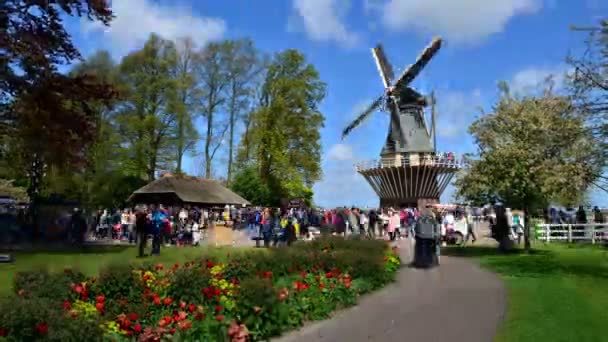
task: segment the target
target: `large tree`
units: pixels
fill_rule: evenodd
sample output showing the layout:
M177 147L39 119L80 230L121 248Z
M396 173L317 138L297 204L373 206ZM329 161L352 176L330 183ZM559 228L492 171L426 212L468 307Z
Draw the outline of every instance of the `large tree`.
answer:
M199 83L200 111L206 123L204 137L204 163L205 169L204 176L211 179L212 169L212 163L217 152L228 130L228 125L221 127L225 123L221 121L219 116L222 108L225 104L225 91L229 85L226 64L228 51L226 42L215 42L209 44L198 53L197 74Z
M589 186L597 180L599 170L603 164L602 149L596 143L596 138L591 134L569 98L553 94L550 89L540 96L512 97L505 82L500 84L501 96L492 113L482 116L470 126L469 131L474 138L477 145L477 154L470 162L470 166L459 175L455 183L458 195L466 199L475 201L492 199L502 201L507 207L523 209L527 216L536 209L542 208L552 201L559 201L566 204L574 204L580 200ZM502 248L507 246L507 231L496 232ZM530 248L529 234L530 220L525 220L525 247Z
M107 25L113 17L107 1L80 0L48 1L5 0L0 2L0 76L0 133L13 137L9 142L14 150L20 151L19 166L29 177L28 192L34 202L40 194L46 167L50 165L63 168L81 166L95 136L94 112L89 106L90 100L111 98L113 94L110 88L90 77L81 76L71 77L58 72L58 65L70 63L81 57L63 26L62 15L84 16Z
M125 156L124 163L130 163L133 175L145 177L150 181L154 179L157 171L161 169L173 169L175 158L174 150L171 149L174 136L173 134L176 121L175 103L176 91L176 80L172 75L176 61L175 44L152 33L142 49L133 52L123 58L120 67L121 82L125 85L125 99L122 103L116 118L121 136L126 140L124 152Z
M604 151L608 153L608 20L604 19L596 27L578 28L573 29L588 33L584 52L580 56L569 55L567 60L573 70L569 78L569 83L572 97L577 108L584 118L588 127L597 139L599 144L603 145ZM608 179L602 176L598 184L604 191L608 191Z
M194 127L193 120L197 103L197 81L196 66L197 60L196 55L195 44L191 38L187 37L176 40L176 60L172 73L175 80L176 89L173 104L176 115L175 135L176 163L176 173L183 173L182 162L185 154L194 150L198 137L198 133Z
M275 55L267 69L261 95L260 108L253 114L248 140L248 147L252 163L257 166L258 173L262 180L273 192L276 200L282 197L306 196L313 183L321 177L321 158L320 131L324 123L324 116L319 110L319 103L324 99L326 84L321 81L318 73L314 66L306 62L304 55L296 50L287 50Z
M248 39L226 41L226 60L227 76L229 84L226 91L228 118L228 150L227 173L226 179L228 183L232 180L233 165L234 159L235 131L237 124L241 121L248 124L249 105L253 98L255 82L264 67L259 54L252 41Z

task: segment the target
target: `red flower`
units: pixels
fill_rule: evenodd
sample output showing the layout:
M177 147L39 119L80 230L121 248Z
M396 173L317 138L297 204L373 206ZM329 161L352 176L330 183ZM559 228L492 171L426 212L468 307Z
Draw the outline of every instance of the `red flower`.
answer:
M182 309L184 309L187 305L185 302L181 301L180 300L179 307Z
M141 324L138 323L133 326L133 331L136 331L134 332L138 334L142 331L142 327Z
M121 327L125 330L129 328L131 324L131 321L127 319L126 319L121 322Z
M299 272L301 273L300 274L302 278L306 278L307 274L308 273L304 270Z
M177 322L185 320L187 317L187 313L183 311L180 311L175 315L174 320L175 321Z
M161 303L161 301L159 297L154 297L153 299L153 303L156 305L160 305Z
M63 306L64 309L67 310L71 309L71 303L68 301L64 301Z
M81 285L77 285L74 287L74 291L79 294L82 294L83 290L84 290L82 286Z
M178 322L178 326L181 330L185 330L188 329L192 327L192 322L188 321L184 321L179 323Z
M327 272L325 275L326 278L330 279L334 277L334 274L331 272Z
M224 316L222 315L218 315L217 314L216 319L221 322L222 320L223 322Z
M320 282L322 283L319 283L318 288L319 286L319 290L320 289L326 288L325 287L324 283Z
M96 303L95 308L96 306L97 311L102 312L103 312L104 308L104 303Z
M188 307L188 309L190 312L194 312L196 310L196 306L194 304L190 304Z
M8 336L8 330L4 328L0 328L0 337L4 337Z
M162 270L164 268L163 264L157 264L155 267L156 270Z
M165 316L159 321L158 326L162 328L172 323L172 318L169 316Z
M163 304L167 306L171 304L172 303L172 299L170 297L166 297L163 301Z
M100 295L96 297L96 302L99 303L104 303L105 301L105 297L102 295Z
M136 321L138 317L137 313L133 312L129 314L128 318L132 321Z
M175 334L176 330L175 328L171 328L169 331L170 334Z
M174 271L175 270L179 268L179 263L176 262L173 266Z
M195 320L199 321L203 319L204 318L204 314L201 312L197 312L195 315Z
M231 281L232 284L235 285L235 286L239 284L239 282L237 278L233 278Z
M86 289L84 289L81 294L83 302L87 300L89 295L89 291Z
M220 305L216 305L215 310L216 312L220 312L222 310L222 306Z
M46 335L48 332L48 325L45 323L38 323L35 327L37 334L42 335Z
M206 265L207 268L211 268L216 265L214 263L212 260L207 260Z

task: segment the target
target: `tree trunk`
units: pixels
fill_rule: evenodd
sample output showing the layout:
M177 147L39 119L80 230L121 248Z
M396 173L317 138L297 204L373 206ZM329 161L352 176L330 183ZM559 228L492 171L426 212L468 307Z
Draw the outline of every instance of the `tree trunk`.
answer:
M178 121L177 144L177 158L176 173L181 175L182 171L182 160L184 152L184 116L182 112L178 117Z
M236 107L234 97L231 101L230 115L229 122L229 145L227 169L227 183L230 184L232 175L233 154L234 136L235 116Z
M210 109L207 114L207 129L205 143L205 178L211 178L211 154L210 147L212 139L213 130L213 114Z
M531 222L529 215L529 209L525 206L523 215L524 221L524 249L528 252L529 252L531 248L530 235L530 226Z

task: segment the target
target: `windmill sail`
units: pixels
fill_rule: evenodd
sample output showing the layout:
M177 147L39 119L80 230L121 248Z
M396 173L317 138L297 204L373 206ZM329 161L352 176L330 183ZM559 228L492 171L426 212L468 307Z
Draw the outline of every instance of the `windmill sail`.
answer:
M391 65L388 61L384 52L382 45L378 44L376 47L371 49L372 53L385 88L388 88L394 78L394 73Z
M428 63L437 52L440 48L442 42L440 38L434 38L430 44L425 48L414 64L410 65L402 74L399 78L394 84L395 88L399 89L411 83L414 79L422 70Z
M381 96L374 101L362 112L358 116L354 121L343 130L342 135L343 140L351 131L357 127L368 117L376 110L380 107L385 96Z

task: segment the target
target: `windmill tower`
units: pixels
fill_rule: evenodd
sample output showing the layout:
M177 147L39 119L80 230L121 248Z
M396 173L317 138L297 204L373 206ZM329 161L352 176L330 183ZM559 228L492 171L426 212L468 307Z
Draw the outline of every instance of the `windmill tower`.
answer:
M372 51L385 91L365 109L352 123L345 128L342 135L343 139L373 113L378 110L387 111L390 115L390 122L385 143L380 153L380 161L369 162L356 165L357 171L362 174L380 198L380 204L383 208L387 206L398 207L412 206L422 207L429 203L437 203L441 195L460 166L453 155L444 156L437 153L436 138L435 100L433 92L429 98L414 90L410 85L441 47L442 42L440 38L434 38L430 44L425 48L414 64L410 65L393 83L394 76L392 67L388 61L381 45L377 45ZM431 104L431 130L429 130L424 113L424 108Z

